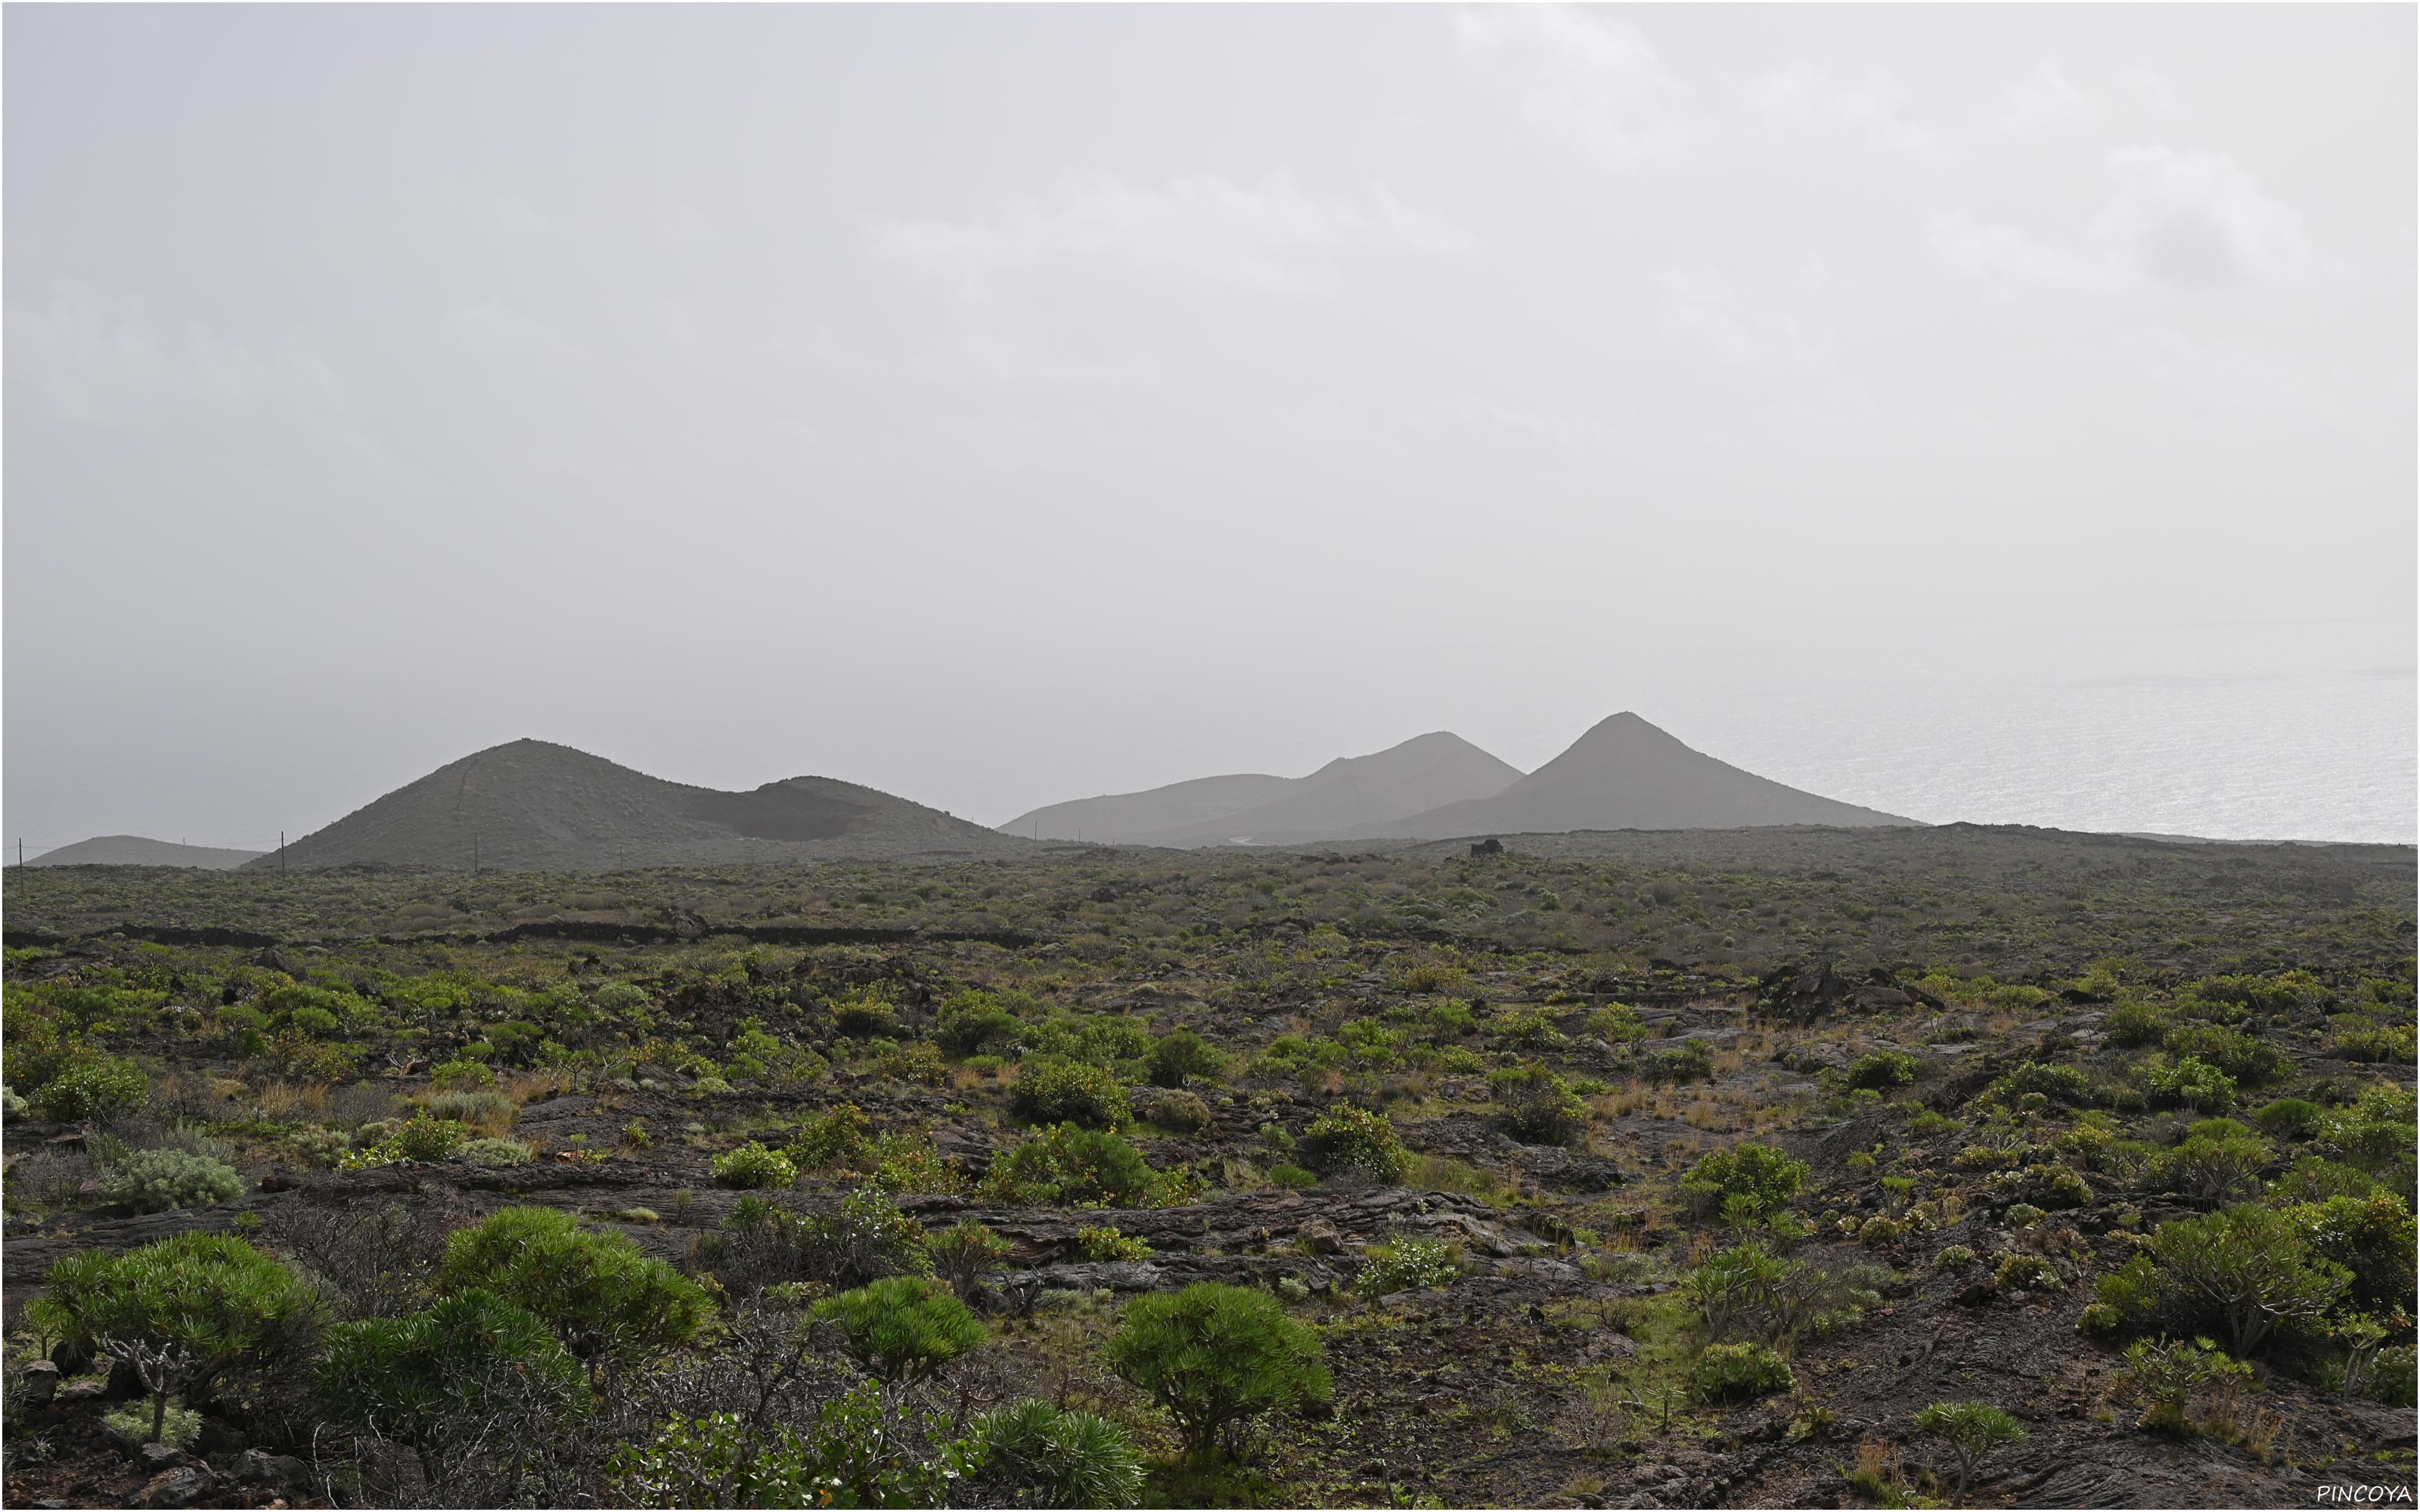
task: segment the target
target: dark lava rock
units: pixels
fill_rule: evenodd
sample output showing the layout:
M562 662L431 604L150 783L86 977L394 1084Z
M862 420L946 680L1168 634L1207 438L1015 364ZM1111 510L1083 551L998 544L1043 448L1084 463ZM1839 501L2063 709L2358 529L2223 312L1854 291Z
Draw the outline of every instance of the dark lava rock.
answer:
M595 1098L574 1094L569 1094L524 1106L520 1111L517 1121L523 1125L578 1116L592 1110L596 1104Z
M258 1449L251 1449L240 1456L234 1468L234 1476L240 1482L250 1485L265 1485L285 1492L297 1492L308 1489L311 1478L308 1466L298 1458L270 1454Z
M200 1505L218 1491L222 1478L205 1466L186 1466L167 1471L156 1476L135 1494L129 1504L137 1507L181 1508Z

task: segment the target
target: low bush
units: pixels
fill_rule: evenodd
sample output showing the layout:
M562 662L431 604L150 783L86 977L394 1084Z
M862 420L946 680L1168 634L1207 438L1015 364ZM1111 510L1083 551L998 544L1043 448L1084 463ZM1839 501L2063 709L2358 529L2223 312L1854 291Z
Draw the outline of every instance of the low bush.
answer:
M2122 1328L2159 1326L2188 1334L2209 1334L2226 1339L2233 1353L2246 1358L2278 1329L2306 1326L2324 1317L2353 1283L2350 1272L2314 1251L2301 1225L2289 1214L2257 1204L2242 1204L2224 1211L2162 1225L2139 1253L2096 1283L2097 1300L2117 1311Z
M1011 1107L1018 1116L1040 1124L1071 1124L1089 1129L1112 1129L1128 1120L1130 1112L1125 1086L1111 1071L1074 1059L1028 1060L1011 1092Z
M507 1208L451 1236L435 1279L441 1296L480 1289L543 1319L570 1350L596 1369L611 1370L689 1342L710 1319L714 1308L706 1291L661 1260L644 1257L628 1235L582 1229L572 1216L550 1208Z
M2211 1412L2213 1397L2223 1400L2244 1389L2252 1376L2250 1365L2229 1358L2206 1336L2191 1342L2138 1340L2126 1350L2126 1368L2118 1376L2117 1388L2120 1395L2144 1406L2137 1425L2145 1430L2182 1436L2206 1428L2217 1415Z
M1497 1071L1489 1076L1490 1088L1502 1110L1505 1124L1513 1134L1528 1143L1559 1146L1572 1144L1586 1133L1590 1123L1590 1108L1562 1078L1548 1068L1536 1064Z
M318 1293L280 1261L233 1235L188 1232L117 1254L91 1250L62 1257L50 1267L42 1294L26 1307L25 1318L38 1331L129 1363L148 1362L144 1382L152 1396L152 1439L160 1438L170 1396L202 1401L222 1374L240 1364L269 1367L303 1350L325 1312Z
M1355 1281L1355 1291L1373 1301L1402 1291L1450 1286L1460 1276L1460 1266L1450 1244L1442 1240L1401 1234L1364 1249L1362 1266Z
M1647 1078L1653 1081L1683 1084L1709 1079L1712 1075L1713 1049L1704 1040L1687 1039L1675 1045L1652 1053L1640 1068Z
M903 1385L931 1377L948 1363L982 1343L985 1331L963 1304L939 1283L921 1277L901 1275L883 1278L815 1304L812 1317L838 1332L844 1350L871 1375L889 1385Z
M1383 1182L1401 1182L1408 1161L1408 1152L1401 1143L1387 1115L1338 1103L1311 1122L1298 1143L1304 1165L1324 1176L1354 1171Z
M717 1185L732 1189L751 1190L788 1186L794 1183L799 1173L787 1156L752 1140L712 1160L710 1166L712 1179Z
M95 1051L67 1067L34 1091L32 1101L44 1119L57 1122L90 1121L106 1124L140 1110L148 1097L148 1079L132 1061Z
M2252 1117L2263 1131L2274 1137L2295 1140L2306 1140L2318 1134L2324 1125L2325 1110L2314 1103L2299 1098L2286 1098L2273 1101L2257 1110Z
M1068 1207L1148 1207L1160 1205L1171 1190L1169 1182L1129 1140L1112 1131L1083 1128L1072 1122L1044 1129L996 1158L984 1184L987 1194L1012 1203Z
M1190 1080L1216 1077L1223 1067L1223 1057L1198 1035L1189 1030L1178 1029L1156 1041L1144 1061L1146 1076L1153 1086L1170 1089L1182 1089Z
M2000 1292L2056 1290L2064 1287L2063 1280L2051 1261L2042 1256L2019 1252L2007 1252L2002 1255L1993 1275L1993 1288Z
M239 1173L217 1159L175 1149L163 1148L137 1151L126 1158L111 1174L104 1186L106 1200L146 1213L214 1206L240 1198L245 1186Z
M527 1164L535 1158L535 1151L529 1144L510 1138L477 1138L465 1141L456 1151L456 1158L471 1165L494 1167Z
M1692 1384L1699 1399L1710 1404L1722 1404L1755 1398L1794 1389L1796 1378L1785 1359L1773 1349L1747 1343L1723 1344L1708 1345L1692 1371Z
M1215 1115L1199 1095L1191 1091L1155 1089L1135 1103L1135 1111L1144 1122L1176 1133L1189 1134L1199 1134L1215 1126Z
M2136 1079L2154 1106L2185 1106L2206 1113L2219 1113L2233 1105L2237 1088L2236 1080L2221 1069L2192 1056L2173 1058L2155 1051L2136 1068Z
M1852 1064L1843 1074L1844 1084L1851 1088L1887 1091L1913 1084L1920 1071L1921 1063L1915 1056L1900 1051L1885 1050L1868 1054Z
M399 1318L365 1319L332 1327L312 1377L312 1394L322 1418L336 1425L370 1428L416 1447L427 1447L504 1408L558 1415L584 1411L589 1397L582 1369L539 1317L480 1288L468 1288L426 1310Z
M1793 1160L1777 1149L1751 1141L1702 1156L1683 1179L1680 1189L1691 1211L1702 1215L1725 1210L1732 1197L1746 1197L1760 1211L1773 1210L1789 1202L1801 1190L1808 1171L1807 1163Z
M1127 1236L1110 1225L1078 1228L1076 1238L1077 1251L1085 1260L1106 1262L1135 1262L1148 1259L1153 1252L1151 1244L1142 1239Z
M923 1246L935 1273L962 1299L971 1299L980 1287L982 1275L1002 1264L1014 1251L1014 1244L979 1221L964 1220L926 1239Z
M1138 1504L1144 1482L1143 1460L1125 1430L1095 1413L1030 1398L977 1415L970 1426L970 1435L982 1453L975 1484L996 1494L1003 1504L1060 1508L1126 1508Z

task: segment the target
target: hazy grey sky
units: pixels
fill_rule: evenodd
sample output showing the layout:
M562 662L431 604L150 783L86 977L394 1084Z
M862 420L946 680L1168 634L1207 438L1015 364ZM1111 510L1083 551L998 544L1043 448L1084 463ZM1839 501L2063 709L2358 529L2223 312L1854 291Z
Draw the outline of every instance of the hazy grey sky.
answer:
M664 777L734 788L810 771L998 821L1032 804L1241 768L1295 773L1450 727L1526 769L1628 706L1696 745L1853 800L1931 818L2058 818L2051 797L1993 804L1970 783L1910 796L1911 774L1988 769L2046 688L2303 688L2334 678L2335 694L2198 704L2223 744L2309 748L2317 765L2278 791L2377 782L2409 839L2414 635L2414 10L2410 7L1446 8L41 8L5 11L5 764L8 837L57 844L98 831L256 844L316 826L448 760L529 733L573 744ZM2114 828L2151 813L2186 769L2146 756L2095 765L2011 737L2001 764L2097 802Z

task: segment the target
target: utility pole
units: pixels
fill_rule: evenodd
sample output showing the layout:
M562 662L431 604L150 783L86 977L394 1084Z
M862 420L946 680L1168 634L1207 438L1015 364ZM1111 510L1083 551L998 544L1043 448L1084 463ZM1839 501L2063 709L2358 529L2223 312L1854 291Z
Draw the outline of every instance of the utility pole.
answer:
M286 844L286 833L281 829L278 852L279 867L279 872L282 877L287 872Z

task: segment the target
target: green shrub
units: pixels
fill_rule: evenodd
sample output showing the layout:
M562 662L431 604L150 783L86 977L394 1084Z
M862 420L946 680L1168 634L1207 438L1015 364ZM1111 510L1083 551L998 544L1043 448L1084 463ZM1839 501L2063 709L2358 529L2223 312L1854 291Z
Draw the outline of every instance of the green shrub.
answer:
M647 1507L939 1507L974 1463L975 1446L962 1442L943 1443L929 1460L912 1453L875 1383L868 1381L822 1405L811 1433L781 1425L762 1426L732 1412L665 1419L650 1445L619 1444L609 1462L613 1504Z
M1180 1134L1198 1134L1214 1126L1216 1120L1212 1111L1197 1093L1179 1090L1154 1090L1143 1097L1136 1105L1136 1112L1147 1123Z
M441 1063L431 1070L431 1086L441 1092L450 1092L491 1087L495 1079L493 1070L479 1060L456 1058Z
M286 1266L238 1237L187 1232L115 1256L95 1249L62 1257L47 1273L43 1294L27 1306L26 1318L37 1329L98 1352L105 1343L122 1360L141 1353L156 1362L148 1384L153 1396L153 1440L162 1435L169 1397L202 1400L220 1375L240 1364L271 1366L302 1346L323 1315L318 1295Z
M2050 1102L2074 1106L2086 1106L2096 1101L2091 1083L2082 1071L2071 1066L2048 1065L2029 1059L1994 1080L1986 1089L1983 1097L2002 1105L2015 1107L2026 1094L2039 1094Z
M2326 1046L2327 1053L2340 1059L2362 1062L2410 1064L2415 1057L2415 1033L2411 1026L2380 1025L2343 1028L2332 1035Z
M2035 1164L2025 1167L2013 1183L2016 1191L2026 1202L2049 1211L2063 1211L2085 1206L2092 1200L2093 1194L2090 1185L2081 1174L2065 1165L2056 1164Z
M365 1168L408 1162L431 1164L451 1158L459 1149L466 1133L461 1123L430 1117L424 1108L399 1124L392 1124L378 1141L341 1157L339 1164L342 1169ZM363 1133L368 1134L374 1126L365 1125Z
M1870 1053L1861 1057L1848 1068L1843 1077L1845 1085L1854 1088L1866 1088L1885 1091L1907 1086L1915 1081L1921 1068L1921 1062L1914 1056L1901 1051L1885 1050Z
M1542 1008L1506 1005L1498 1012L1495 1022L1491 1026L1504 1045L1516 1049L1534 1050L1547 1048L1561 1042L1563 1038L1551 1018Z
M2239 1125L2228 1125L2234 1132L2195 1132L2180 1144L2153 1156L2146 1169L2143 1181L2149 1190L2176 1193L2205 1202L2234 1201L2257 1196L2261 1191L2260 1173L2273 1157L2270 1147Z
M840 1103L805 1119L783 1152L798 1170L817 1170L837 1167L861 1170L872 1163L867 1159L871 1142L870 1124L860 1108L854 1103Z
M2160 1042L2173 1026L2173 1019L2165 1012L2142 1003L2123 1003L2110 1011L2104 1026L2110 1042L2123 1048L2137 1048Z
M712 1160L710 1166L712 1179L718 1186L746 1190L789 1186L797 1180L797 1169L784 1154L752 1140Z
M337 1425L371 1428L413 1446L434 1446L455 1430L505 1403L565 1413L585 1411L589 1393L582 1370L539 1317L479 1288L468 1288L413 1315L337 1324L328 1331L323 1352L312 1376L312 1395L322 1418Z
M1918 1413L1912 1424L1916 1432L1941 1437L1949 1443L1960 1462L1955 1489L1962 1495L1981 1460L1995 1447L2023 1441L2029 1435L2012 1415L1981 1401L1935 1402Z
M1796 1380L1786 1360L1775 1350L1762 1346L1744 1343L1708 1345L1692 1371L1692 1383L1699 1399L1712 1405L1755 1398L1794 1389Z
M712 1303L701 1288L664 1262L644 1257L626 1234L583 1230L570 1215L550 1208L508 1208L450 1236L435 1282L442 1297L481 1289L543 1319L572 1352L596 1369L613 1369L685 1344L697 1335L712 1316Z
M1058 1059L1039 1059L1027 1062L1011 1093L1011 1107L1018 1116L1041 1124L1072 1124L1090 1129L1113 1129L1130 1119L1125 1088L1109 1070L1079 1061Z
M987 1054L1009 1057L1016 1053L1024 1025L1016 1015L995 1005L987 995L970 992L944 1006L934 1038L940 1048L960 1057Z
M895 1033L897 1025L895 1007L878 988L867 987L834 1004L831 1011L835 1031L844 1037L864 1039L891 1036Z
M1618 1046L1651 1037L1652 1031L1637 1018L1635 1010L1621 1004L1609 1004L1590 1013L1583 1021L1583 1032Z
M1131 1142L1112 1131L1085 1129L1072 1122L1042 1130L996 1158L984 1184L989 1195L1010 1203L1071 1207L1147 1207L1160 1205L1169 1192L1168 1183Z
M2324 1123L2324 1110L2316 1103L2297 1097L2274 1100L2258 1110L2252 1116L2262 1131L2275 1137L2296 1140L2307 1140L2319 1133Z
M527 1164L535 1158L535 1151L529 1144L510 1138L477 1138L464 1141L456 1151L456 1158L471 1165L492 1167Z
M1910 1227L1904 1222L1886 1215L1875 1215L1865 1220L1858 1229L1856 1237L1860 1243L1869 1247L1875 1247L1895 1242L1906 1237Z
M1410 1158L1386 1115L1338 1103L1310 1124L1298 1146L1304 1164L1323 1176L1355 1171L1385 1183L1400 1182Z
M209 1156L163 1148L138 1151L127 1157L111 1175L103 1189L108 1201L149 1214L178 1209L204 1208L239 1199L245 1190L241 1177L228 1165Z
M1076 1238L1078 1253L1085 1259L1094 1261L1129 1262L1147 1260L1154 1252L1150 1243L1142 1239L1126 1236L1110 1225L1078 1228Z
M983 1452L976 1483L993 1491L1003 1504L1060 1508L1127 1508L1139 1503L1144 1481L1143 1460L1124 1430L1097 1414L1078 1410L1063 1410L1048 1401L1030 1398L979 1415L970 1423L970 1437Z
M2118 1375L2116 1387L2122 1396L2145 1407L2137 1426L2147 1430L2183 1435L2204 1426L2195 1422L2191 1410L2196 1397L2213 1394L2225 1396L2241 1390L2251 1380L2251 1367L2217 1350L2211 1339L2203 1336L2193 1342L2139 1340L2126 1350L2127 1368Z
M1976 1252L1969 1246L1962 1244L1952 1244L1942 1249L1936 1254L1933 1263L1937 1269L1953 1270L1962 1270L1974 1264L1977 1259Z
M58 1122L84 1121L108 1123L142 1109L148 1096L148 1080L132 1061L96 1052L63 1070L35 1091L31 1100L46 1119Z
M1197 1458L1207 1456L1225 1439L1232 1447L1243 1427L1261 1413L1328 1398L1332 1387L1316 1334L1287 1316L1279 1302L1263 1291L1214 1283L1199 1283L1171 1295L1145 1295L1129 1305L1123 1327L1107 1347L1108 1363L1120 1377L1145 1393L1172 1418L1187 1454Z
M1283 1188L1301 1189L1315 1186L1319 1180L1317 1175L1303 1167L1288 1163L1280 1163L1270 1167L1266 1174L1272 1183Z
M2064 1282L2052 1263L2042 1256L2019 1252L2006 1252L2001 1257L1993 1275L1994 1289L2002 1292L2055 1290L2063 1288Z
M931 1377L954 1358L981 1344L985 1333L965 1305L942 1285L925 1278L903 1275L888 1277L817 1303L813 1318L838 1330L845 1351L871 1375L889 1385L902 1385Z
M878 1135L864 1152L869 1185L893 1196L936 1194L955 1195L964 1193L968 1182L957 1161L942 1156L936 1142L928 1135L894 1131Z
M2380 1190L2359 1197L2340 1196L2288 1208L2287 1213L2299 1227L2311 1253L2348 1270L2352 1277L2350 1299L2358 1306L2381 1312L2409 1305L2420 1282L2415 1282L2414 1255L2420 1242L2413 1216L2398 1195Z
M1673 1083L1687 1083L1709 1079L1712 1074L1713 1049L1705 1041L1700 1039L1684 1039L1678 1044L1658 1051L1650 1057L1641 1070L1650 1080Z
M1154 1086L1171 1089L1182 1089L1191 1079L1215 1077L1219 1073L1224 1059L1198 1035L1189 1030L1177 1029L1155 1041L1145 1060L1146 1077Z
M924 1247L936 1273L962 1299L971 1299L979 1288L982 1276L1006 1260L1016 1246L982 1222L964 1220L926 1239Z
M1460 1267L1449 1243L1442 1240L1400 1234L1364 1250L1362 1266L1355 1281L1356 1292L1373 1301L1398 1292L1450 1286L1460 1276Z
M1732 1196L1745 1196L1761 1211L1776 1209L1793 1199L1802 1187L1809 1168L1806 1163L1792 1159L1776 1148L1750 1141L1702 1156L1681 1181L1681 1192L1691 1211L1701 1215L1725 1210Z
M2163 1037L2163 1047L2172 1056L2198 1060L2215 1067L2242 1086L2261 1086L2280 1079L2290 1071L2290 1063L2283 1054L2247 1033L2214 1024L2180 1025Z
M2256 1204L2242 1204L2218 1212L2164 1224L2138 1255L2097 1282L2098 1300L2116 1308L2127 1327L2160 1326L2226 1337L2233 1353L2246 1357L2280 1327L2307 1326L2324 1316L2353 1281L2346 1268L2314 1252L2301 1226L2288 1214Z
M2192 1056L2172 1059L2156 1051L2136 1067L2136 1076L2149 1101L2160 1106L2186 1106L2207 1113L2222 1112L2234 1104L2237 1085L2234 1078L2219 1068Z
M1527 1143L1560 1146L1571 1144L1585 1134L1590 1124L1590 1109L1560 1076L1545 1067L1535 1064L1500 1070L1489 1075L1490 1086L1510 1131Z

